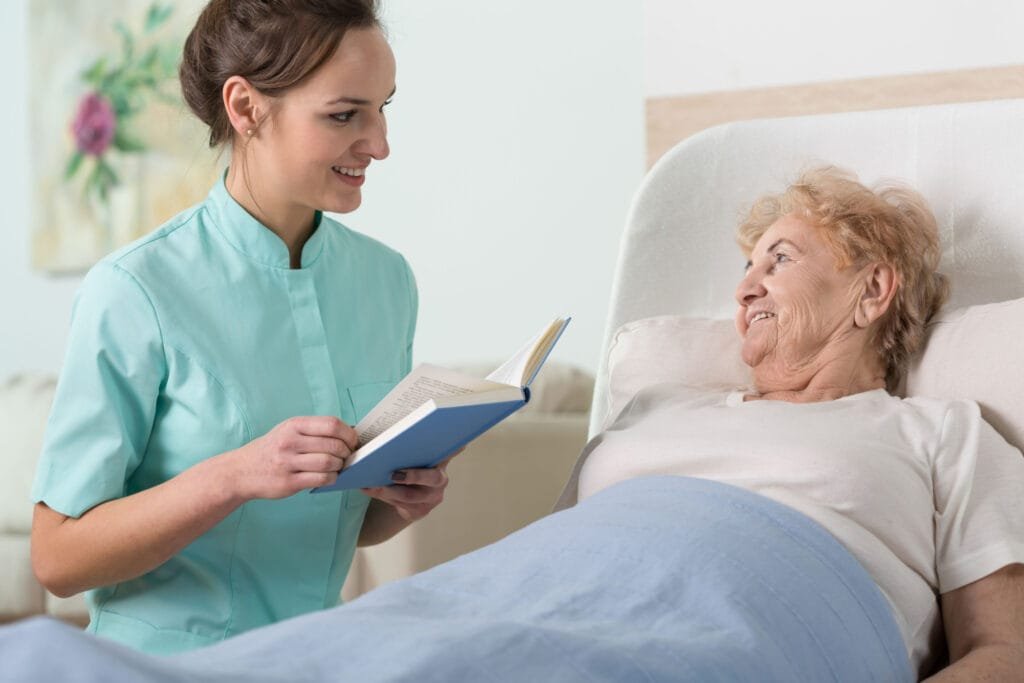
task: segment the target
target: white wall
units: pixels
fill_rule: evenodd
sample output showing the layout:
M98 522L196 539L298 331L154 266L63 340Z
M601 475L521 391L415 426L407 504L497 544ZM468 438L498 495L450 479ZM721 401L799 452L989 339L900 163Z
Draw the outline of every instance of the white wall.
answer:
M645 0L645 92L649 97L856 78L1024 63L1024 40L1020 34L1024 22L1024 3L1014 0L858 0L854 2L811 0L778 0L760 3L747 0Z
M363 208L343 218L346 223L383 240L405 253L416 271L422 296L417 360L445 363L469 360L501 360L557 314L572 314L575 320L553 357L593 370L597 363L618 241L629 200L643 173L642 11L638 3L593 3L585 0L494 2L387 0L386 18L399 64L398 94L390 111L392 156L368 178ZM30 190L26 168L29 161L27 99L27 0L0 2L0 63L7 64L7 106L0 108L0 146L6 157L0 169L4 247L0 255L0 378L21 370L57 371L61 362L71 302L79 278L51 278L29 270Z
M417 273L421 299L417 356L431 362L504 359L557 314L575 316L553 358L596 369L619 239L630 199L643 174L642 7L636 3L595 3L588 0L477 2L462 0L389 0L386 20L398 63L397 94L388 112L392 156L373 171L364 190L364 205L345 221L401 249Z

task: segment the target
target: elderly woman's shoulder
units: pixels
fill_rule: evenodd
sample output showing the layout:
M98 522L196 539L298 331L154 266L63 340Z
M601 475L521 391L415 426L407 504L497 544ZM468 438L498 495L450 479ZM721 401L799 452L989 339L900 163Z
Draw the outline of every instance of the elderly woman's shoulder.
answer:
M985 463L996 463L1019 482L1024 474L1022 462L1019 436L1004 415L994 411L988 411L974 400L925 397L912 397L901 400L907 409L915 411L921 421L928 420L930 431L934 436L931 442L933 453L946 453L950 457L966 462L973 462L984 454ZM912 435L914 430L905 430Z
M975 414L980 415L980 405L972 399L926 396L909 396L907 397L894 397L904 405L916 411L932 413L937 412L944 414L953 411L965 414Z
M922 396L913 396L897 399L906 410L935 425L942 431L953 425L963 428L983 423L984 419L981 408L977 402L969 399Z

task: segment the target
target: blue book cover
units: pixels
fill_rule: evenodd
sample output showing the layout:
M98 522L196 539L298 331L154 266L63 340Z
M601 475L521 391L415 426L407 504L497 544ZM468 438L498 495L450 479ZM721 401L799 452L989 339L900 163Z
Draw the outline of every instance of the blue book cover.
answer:
M382 447L342 471L334 485L316 488L317 492L346 489L386 486L393 484L391 475L395 470L433 467L478 436L525 405L528 388L522 399L495 403L441 407L435 405L421 418Z
M445 368L423 364L419 366L386 396L356 427L362 443L333 484L312 489L312 493L392 485L392 472L397 470L433 467L526 404L530 396L529 386L570 320L566 318L555 320L515 355L485 379L469 377Z

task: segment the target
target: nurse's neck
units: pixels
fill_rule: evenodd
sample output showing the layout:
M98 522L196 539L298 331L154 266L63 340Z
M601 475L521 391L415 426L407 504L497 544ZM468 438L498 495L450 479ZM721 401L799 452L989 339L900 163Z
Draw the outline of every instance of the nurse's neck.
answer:
M229 167L225 184L230 195L251 215L283 241L288 250L290 269L300 269L303 247L315 230L315 212L307 207L297 205L274 196L269 192L262 192L252 183L246 183L241 173L234 173L234 167Z

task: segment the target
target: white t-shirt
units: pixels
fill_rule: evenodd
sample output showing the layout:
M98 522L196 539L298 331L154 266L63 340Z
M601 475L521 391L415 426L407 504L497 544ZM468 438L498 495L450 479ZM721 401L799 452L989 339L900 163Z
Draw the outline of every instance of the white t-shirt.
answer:
M942 632L937 594L949 592L1015 562L1024 562L1024 457L983 420L976 402L919 398L899 399L880 389L814 404L761 400L743 402L743 393L706 393L676 384L662 384L641 391L610 426L590 442L581 457L579 500L621 481L640 476L663 474L704 478L748 489L798 510L826 528L860 561L892 604L914 666L922 673L932 668L931 654L941 652Z

